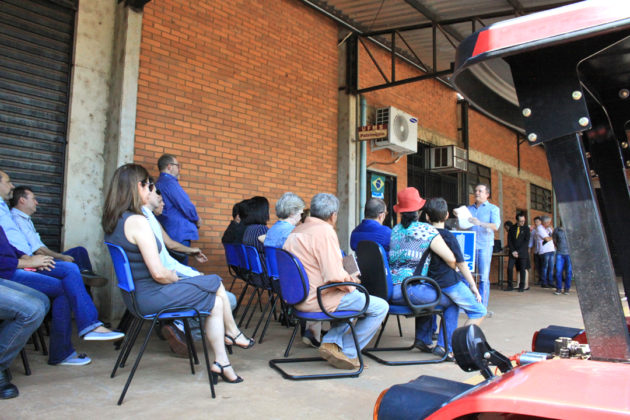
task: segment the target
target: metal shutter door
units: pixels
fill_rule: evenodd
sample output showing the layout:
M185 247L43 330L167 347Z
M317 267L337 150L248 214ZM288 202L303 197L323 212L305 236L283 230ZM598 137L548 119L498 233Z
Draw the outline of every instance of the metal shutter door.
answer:
M68 102L75 13L74 1L26 0L0 0L0 168L8 173L15 186L27 185L32 187L39 201L38 209L33 219L44 243L52 249L58 249L60 243Z

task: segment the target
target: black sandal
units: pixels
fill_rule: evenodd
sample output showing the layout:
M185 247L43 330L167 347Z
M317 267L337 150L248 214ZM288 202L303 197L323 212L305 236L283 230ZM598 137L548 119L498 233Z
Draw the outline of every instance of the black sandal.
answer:
M218 375L219 377L220 375L224 382L231 383L239 383L244 381L243 378L237 375L236 379L232 380L229 379L224 373L224 368L230 367L231 365L232 364L223 365L225 366L220 365L216 360L213 364L221 369L220 372L216 372L212 371L211 372L213 383L215 386L218 382Z
M231 355L232 347L234 345L243 349L247 349L252 348L255 344L255 340L244 335L241 331L236 337L232 337L226 334L225 338L231 341L231 344L226 344L226 346ZM241 335L245 337L245 338L249 340L249 343L245 346L240 345L236 343L236 341Z

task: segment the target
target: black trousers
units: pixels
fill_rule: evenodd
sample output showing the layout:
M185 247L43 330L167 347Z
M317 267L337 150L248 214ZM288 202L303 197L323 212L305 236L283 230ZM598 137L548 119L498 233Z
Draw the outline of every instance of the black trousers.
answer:
M518 287L522 290L525 286L526 276L526 271L528 267L529 258L514 258L511 254L508 259L507 274L507 280L508 288L513 288L513 275L514 267L520 268L520 282ZM518 265L516 263L518 259Z

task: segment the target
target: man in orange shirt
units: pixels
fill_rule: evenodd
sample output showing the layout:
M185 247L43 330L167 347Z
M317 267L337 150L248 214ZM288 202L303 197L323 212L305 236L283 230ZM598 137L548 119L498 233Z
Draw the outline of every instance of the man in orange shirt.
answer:
M317 288L330 283L347 282L360 283L359 279L346 272L343 267L341 251L337 235L334 229L337 219L339 200L332 194L321 193L314 196L310 205L311 216L307 218L304 223L297 226L288 237L283 248L296 256L302 263L309 279L309 293L307 299L295 307L300 311L321 312L317 300ZM359 366L357 351L349 327L344 323L334 323L323 339L319 349L320 355L336 368L345 369L352 369ZM357 321L355 329L360 348L365 347L377 331L387 313L389 306L385 300L371 295L365 317ZM342 286L322 291L322 301L327 311L346 310L361 310L365 304L365 295L351 286Z

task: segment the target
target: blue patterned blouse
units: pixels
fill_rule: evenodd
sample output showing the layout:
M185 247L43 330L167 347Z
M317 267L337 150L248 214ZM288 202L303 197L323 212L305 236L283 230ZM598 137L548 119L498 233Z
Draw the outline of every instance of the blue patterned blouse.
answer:
M432 241L439 233L437 229L429 224L420 222L412 222L406 229L400 224L396 225L392 231L389 254L389 262L393 284L400 284L407 277L412 276L421 259L424 252L429 248ZM422 268L422 276L427 274L430 261L430 252Z

